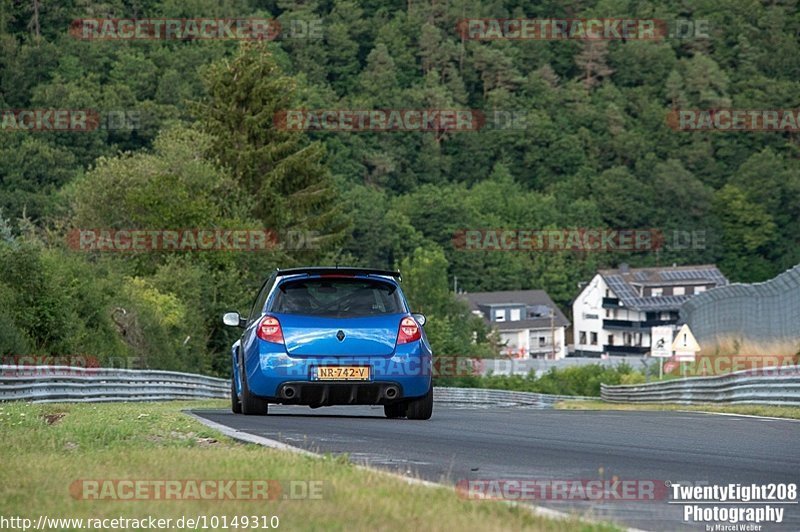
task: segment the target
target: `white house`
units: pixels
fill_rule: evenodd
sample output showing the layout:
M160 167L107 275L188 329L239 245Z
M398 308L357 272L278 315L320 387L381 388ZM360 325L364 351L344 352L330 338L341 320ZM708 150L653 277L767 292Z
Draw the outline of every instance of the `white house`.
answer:
M517 358L536 358L559 359L564 358L567 354L565 330L570 323L547 293L541 290L518 290L514 291L480 292L460 294L462 298L468 301L474 314L481 316L499 333L505 354Z
M585 284L573 304L574 356L597 357L603 354L623 356L643 355L650 351L650 331L653 326L670 325L678 322L680 306L694 295L719 286L727 285L728 281L715 265L702 265L644 268L631 268L622 263L618 269L600 270L589 283Z

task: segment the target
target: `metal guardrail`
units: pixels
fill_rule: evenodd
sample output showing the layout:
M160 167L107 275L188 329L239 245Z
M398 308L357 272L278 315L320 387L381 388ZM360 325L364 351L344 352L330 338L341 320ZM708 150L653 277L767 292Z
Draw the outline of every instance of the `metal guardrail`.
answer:
M619 403L669 403L688 404L711 403L758 404L792 406L800 406L800 376L795 371L790 374L782 373L781 368L763 368L756 373L752 370L745 370L724 375L709 377L695 377L637 385L601 385L601 398L605 401Z
M550 406L561 400L587 400L596 398L576 396L553 395L537 393L489 389L448 387L434 387L434 401L439 403L462 404L474 404L504 406L528 406L543 407Z
M210 398L229 398L230 380L186 373L154 370L137 370L102 368L87 368L63 366L0 366L0 401L67 402L155 401L162 400ZM545 407L564 399L574 400L591 399L577 396L564 396L490 389L434 387L434 400L439 403L474 405L525 406Z
M136 370L105 368L86 368L63 366L10 366L0 365L0 401L25 400L35 402L100 402L123 401L150 401L179 399L224 398L229 397L230 381L201 375L157 370Z

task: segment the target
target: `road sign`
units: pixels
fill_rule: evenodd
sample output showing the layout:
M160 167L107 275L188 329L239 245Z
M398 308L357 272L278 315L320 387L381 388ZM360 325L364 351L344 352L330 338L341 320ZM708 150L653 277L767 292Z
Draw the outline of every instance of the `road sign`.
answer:
M680 360L695 359L695 354L701 350L699 344L692 333L688 325L689 324L684 324L677 333L671 347L674 352L676 357Z
M673 327L669 326L656 326L651 328L651 349L650 353L652 357L661 357L668 358L672 356L673 333L674 333Z

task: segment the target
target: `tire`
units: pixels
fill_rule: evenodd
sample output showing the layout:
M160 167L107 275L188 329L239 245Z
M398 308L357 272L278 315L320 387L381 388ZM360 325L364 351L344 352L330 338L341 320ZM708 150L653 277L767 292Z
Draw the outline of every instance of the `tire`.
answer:
M420 398L409 401L406 414L408 419L419 420L426 420L431 419L433 407L433 392L431 387L426 395Z
M385 405L384 406L384 412L386 417L392 419L406 417L407 404L403 403L394 403Z
M268 401L256 397L251 394L248 386L243 361L240 360L240 371L242 384L241 405L241 410L244 415L268 415Z
M232 376L231 381L231 409L234 414L242 414L242 404L237 395L235 385L235 376Z

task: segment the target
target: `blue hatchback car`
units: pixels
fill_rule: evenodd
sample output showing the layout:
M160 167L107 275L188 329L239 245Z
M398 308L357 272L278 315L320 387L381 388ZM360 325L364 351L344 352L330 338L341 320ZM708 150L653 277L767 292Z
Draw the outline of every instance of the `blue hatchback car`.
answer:
M399 272L373 269L328 267L311 267L277 270L263 283L247 318L231 311L222 317L226 325L244 328L242 335L232 346L232 373L231 396L233 412L254 415L267 415L269 403L307 405L313 408L334 405L382 405L388 418L429 419L432 414L432 351L424 330L425 316L412 313L401 289Z

